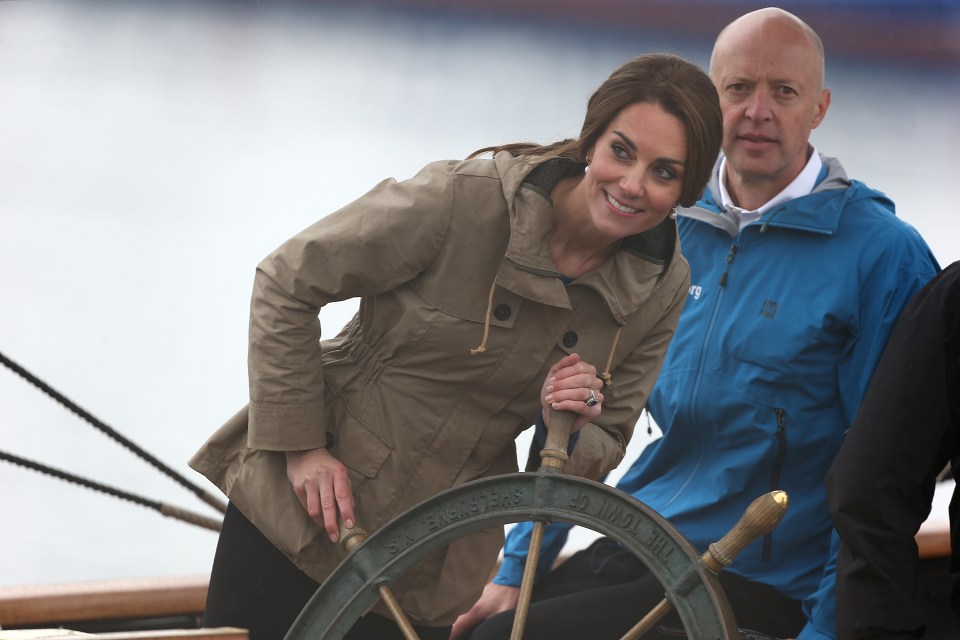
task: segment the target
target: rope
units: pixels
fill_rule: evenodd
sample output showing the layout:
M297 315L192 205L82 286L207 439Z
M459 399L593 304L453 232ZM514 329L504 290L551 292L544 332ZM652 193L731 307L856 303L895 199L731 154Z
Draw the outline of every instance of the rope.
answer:
M222 513L226 512L226 505L218 498L192 482L98 419L86 411L0 352L0 362L68 409L117 442L193 493L202 500Z
M470 354L475 355L480 354L486 351L486 344L489 336L490 326L490 318L492 310L496 285L496 280L491 285L488 296L488 301L485 315L483 336L480 344L478 347L470 349Z
M0 459L41 473L122 499L126 500L192 524L216 531L220 531L220 521L177 507L149 499L115 488L57 469L0 450Z

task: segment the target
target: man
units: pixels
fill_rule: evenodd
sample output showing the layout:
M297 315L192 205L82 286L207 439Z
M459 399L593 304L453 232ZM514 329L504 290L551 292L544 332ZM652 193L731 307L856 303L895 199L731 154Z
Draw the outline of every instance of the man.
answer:
M899 318L855 420L826 478L831 512L842 542L837 561L837 636L843 640L906 640L921 637L927 624L917 598L919 566L915 534L928 515L938 474L949 461L954 478L960 480L960 262L955 262L929 284L912 300ZM960 598L960 502L955 488L951 512L952 582L954 607Z
M702 201L681 213L679 224L682 247L691 265L692 286L665 363L647 406L665 435L645 449L617 486L661 513L701 551L728 531L753 499L775 488L787 491L791 503L783 522L769 535L748 547L720 577L740 626L779 637L833 638L832 528L822 481L858 406L899 310L940 268L916 231L895 217L893 204L882 194L848 178L837 160L818 154L809 141L811 131L821 123L830 105L830 91L824 87L824 54L819 36L795 16L774 7L743 15L720 33L709 65L724 114L724 150ZM547 574L563 543L569 526L556 523L546 527L539 581L526 622L524 638L618 638L661 598L664 590L632 556L604 538ZM510 531L500 572L474 607L457 621L451 638L462 638L472 626L492 615L473 632L473 640L508 637L532 526L524 522Z

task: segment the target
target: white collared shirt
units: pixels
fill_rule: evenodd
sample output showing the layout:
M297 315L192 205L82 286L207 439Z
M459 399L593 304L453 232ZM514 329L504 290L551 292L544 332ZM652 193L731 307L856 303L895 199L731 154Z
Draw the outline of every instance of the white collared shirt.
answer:
M739 220L739 229L741 230L748 224L758 219L768 210L779 204L811 193L822 168L822 161L816 149L811 144L811 153L808 161L804 168L792 182L777 195L756 210L745 210L733 204L725 184L725 177L726 157L722 157L719 172L720 203L723 208L737 216Z

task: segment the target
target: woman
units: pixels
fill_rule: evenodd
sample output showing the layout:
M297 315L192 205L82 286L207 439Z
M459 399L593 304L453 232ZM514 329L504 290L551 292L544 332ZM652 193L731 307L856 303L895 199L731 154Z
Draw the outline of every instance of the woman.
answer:
M720 147L722 121L715 89L701 69L674 56L654 54L634 59L619 69L591 96L580 138L544 146L524 143L480 150L465 161L433 162L407 182L384 181L363 197L293 237L258 266L252 301L249 353L251 401L204 445L190 462L230 498L211 578L205 625L249 628L252 640L280 639L318 585L345 556L337 545L337 515L370 531L440 491L464 482L516 470L515 438L549 408L576 413L576 443L565 470L596 479L618 464L661 365L689 286L688 266L680 254L671 210L694 203L703 189ZM503 536L500 527L461 539L412 570L394 585L396 595L422 638L445 638L454 619L477 599L497 559ZM327 302L360 296L359 312L336 337L320 342L319 310ZM358 622L351 637L401 637L378 607Z

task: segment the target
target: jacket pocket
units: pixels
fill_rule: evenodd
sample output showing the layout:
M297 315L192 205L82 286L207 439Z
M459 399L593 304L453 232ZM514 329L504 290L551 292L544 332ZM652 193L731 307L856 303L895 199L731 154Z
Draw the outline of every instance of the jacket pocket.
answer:
M363 477L374 478L391 452L391 448L375 431L371 429L357 416L353 413L342 398L328 398L328 403L334 404L334 418L330 425L330 430L334 433L336 440L330 451L340 462Z

